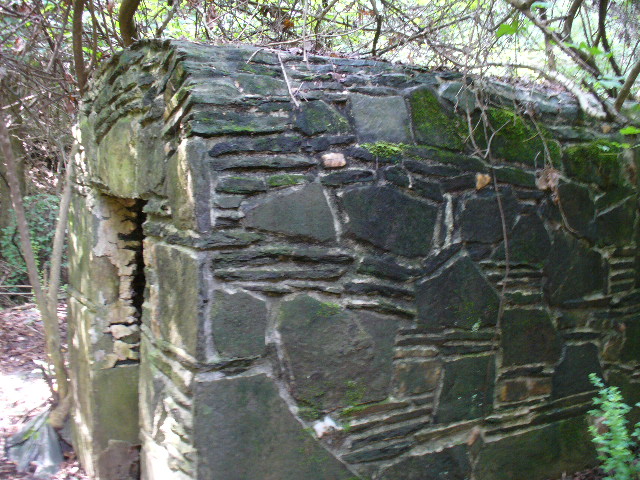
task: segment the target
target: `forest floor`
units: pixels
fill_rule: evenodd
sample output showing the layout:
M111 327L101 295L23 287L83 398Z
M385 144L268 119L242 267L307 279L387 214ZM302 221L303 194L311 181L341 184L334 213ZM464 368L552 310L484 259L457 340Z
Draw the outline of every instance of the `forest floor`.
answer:
M38 414L48 409L50 405L51 393L42 370L38 365L44 365L44 339L43 328L40 316L34 304L27 304L9 309L0 309L0 480L31 480L37 478L30 472L18 473L14 464L7 459L5 448L7 440L10 436L18 432L23 424ZM66 460L61 469L52 479L59 480L88 480L89 478L82 470L73 452L69 451L66 455ZM64 339L66 337L66 304L59 304L58 315Z
M14 464L7 459L5 450L6 440L12 435L19 431L22 424L48 408L50 404L50 391L42 371L38 366L44 359L44 341L43 328L39 313L33 304L27 304L0 311L0 480L33 480L37 478L32 473L18 473ZM51 480L89 480L76 459L74 453L70 450L60 472ZM602 480L605 476L603 472L598 468L576 473L563 475L560 480ZM58 312L63 338L66 338L66 304L59 304Z

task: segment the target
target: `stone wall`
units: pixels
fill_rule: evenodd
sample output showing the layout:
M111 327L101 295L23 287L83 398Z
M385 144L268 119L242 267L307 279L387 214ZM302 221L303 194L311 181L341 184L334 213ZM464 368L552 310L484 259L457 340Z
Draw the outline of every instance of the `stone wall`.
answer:
M460 76L364 60L291 56L248 47L213 47L177 42L149 41L117 55L101 72L85 102L81 125L84 154L72 214L70 311L77 442L84 465L100 479L135 478L137 446L141 445L141 477L148 480L278 480L545 479L594 464L594 453L585 428L593 390L586 375L593 372L620 386L630 402L640 401L640 295L637 271L637 158L623 149L615 125L591 124L568 94L543 95L535 90L493 82L479 89ZM551 165L563 173L559 183L537 181L536 175L554 176ZM491 157L474 155L491 141ZM481 105L488 123L479 122Z

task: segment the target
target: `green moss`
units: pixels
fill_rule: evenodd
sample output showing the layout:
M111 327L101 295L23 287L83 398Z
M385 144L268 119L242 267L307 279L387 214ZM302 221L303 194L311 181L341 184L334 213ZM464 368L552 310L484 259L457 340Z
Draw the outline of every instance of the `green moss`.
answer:
M451 116L444 112L437 96L430 90L426 88L421 88L412 92L409 97L409 101L416 141L425 144L455 150L461 150L464 146L464 139L467 134L467 129L459 118Z
M369 151L373 155L380 160L399 161L409 145L399 143L377 142L372 144L370 143L363 144L362 147Z
M345 400L348 405L354 406L361 403L366 393L366 386L353 380L348 380L346 384Z
M492 108L487 111L487 116L492 130L496 132L491 143L491 152L495 158L513 162L523 163L532 166L542 167L545 163L545 143L551 160L553 164L561 158L561 149L558 142L551 139L552 135L542 126L536 127L530 122L525 120L510 110L499 108ZM478 129L475 134L477 143L486 149L488 143L483 129Z
M274 175L267 178L267 182L268 186L272 187L276 187L289 186L299 184L305 182L305 175L299 174L280 174L278 175Z
M580 144L566 148L563 161L565 173L568 175L586 183L595 183L606 190L622 184L622 167L620 155L623 149L617 142L611 142L604 140L599 140L588 143Z
M330 317L338 314L342 311L342 307L339 304L324 302L319 305L319 307L317 311L317 315L323 317Z

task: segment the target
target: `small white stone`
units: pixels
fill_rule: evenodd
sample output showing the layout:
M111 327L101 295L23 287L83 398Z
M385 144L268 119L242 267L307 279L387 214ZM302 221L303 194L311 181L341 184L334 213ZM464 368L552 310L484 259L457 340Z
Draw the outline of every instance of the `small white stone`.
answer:
M332 153L326 153L321 156L323 164L325 168L341 168L346 166L346 161L344 155L341 153L336 153L330 152Z
M325 415L324 419L317 421L313 424L313 428L317 437L320 438L330 432L335 431L341 430L341 427L338 426L331 417Z

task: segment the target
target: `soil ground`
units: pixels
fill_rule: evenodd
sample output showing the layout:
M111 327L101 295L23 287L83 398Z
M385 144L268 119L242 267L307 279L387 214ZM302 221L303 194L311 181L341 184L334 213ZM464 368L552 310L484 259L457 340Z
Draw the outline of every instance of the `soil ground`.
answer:
M50 407L50 391L42 371L38 365L44 361L44 341L43 328L39 313L33 304L27 304L9 309L0 310L0 480L32 480L36 478L30 473L17 473L14 464L7 459L5 452L6 439L18 431L23 423ZM82 470L73 452L69 452L68 457L61 470L53 479L58 480L90 480ZM563 475L560 480L602 480L605 476L599 468L576 473ZM63 336L66 339L66 304L60 304L58 310L58 315Z
M44 365L44 341L43 328L39 313L33 304L26 304L18 307L0 310L0 480L31 480L36 478L30 472L18 473L14 464L7 459L5 449L7 439L20 430L22 424L50 407L50 390L40 365ZM78 463L73 452L69 452L61 471L52 479L59 480L89 480ZM64 338L66 338L65 329L66 305L61 304L57 310Z

